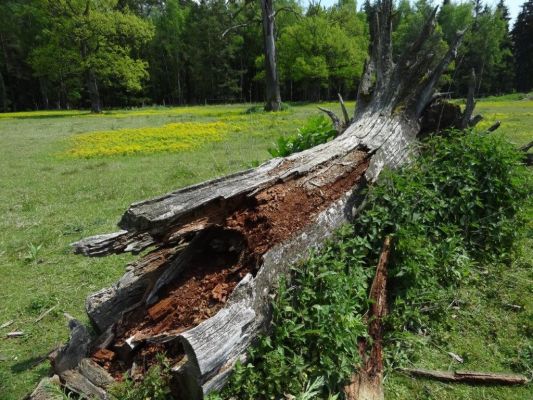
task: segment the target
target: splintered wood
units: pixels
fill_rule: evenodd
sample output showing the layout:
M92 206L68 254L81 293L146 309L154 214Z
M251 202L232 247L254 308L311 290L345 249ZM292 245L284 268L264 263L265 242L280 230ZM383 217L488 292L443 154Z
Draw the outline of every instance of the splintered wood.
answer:
M384 396L382 381L383 377L383 319L387 314L387 266L391 250L391 237L386 237L384 241L382 249L369 295L370 307L368 318L368 334L372 340L371 345L370 354L368 355L368 344L365 339L361 339L358 344L360 354L362 361L362 365L357 373L352 376L350 383L343 389L347 400L382 400Z

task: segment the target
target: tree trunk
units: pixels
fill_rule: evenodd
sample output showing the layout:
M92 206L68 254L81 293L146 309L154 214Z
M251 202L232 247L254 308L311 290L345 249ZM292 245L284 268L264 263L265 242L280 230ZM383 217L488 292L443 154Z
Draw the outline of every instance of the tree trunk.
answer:
M5 112L7 112L8 108L8 104L7 93L5 84L3 76L0 70L0 111Z
M96 76L93 70L89 70L87 73L87 86L91 104L91 113L101 113L101 107L99 91Z
M265 71L266 87L266 98L265 111L279 111L281 107L281 100L279 84L277 73L276 56L275 31L275 19L272 0L261 0L262 18L264 45Z
M87 314L100 335L89 342L87 354L69 351L70 347L80 348L80 342L71 341L59 355L76 354L74 362L56 359L55 365L76 365L84 357L89 356L117 378L128 370L133 377L142 375L158 353L164 351L172 362L176 387L182 399L200 399L212 390L221 388L237 360L242 358L253 339L268 326L270 319L270 301L275 294L280 277L287 276L291 265L306 256L312 248L318 248L339 226L353 219L364 202L363 188L376 180L384 167L397 168L407 161L420 128L419 119L432 97L434 86L455 54L463 33L459 33L443 60L433 60L433 55L422 51L424 42L433 32L436 9L422 28L420 37L395 64L392 60L391 32L392 0L382 0L376 14L372 56L366 65L358 93L357 109L350 125L335 140L285 158L273 159L256 168L175 191L163 196L131 205L119 222L120 232L88 238L74 244L75 251L90 256L101 256L114 253L150 251L128 267L124 276L114 285L90 296L86 303Z
M39 83L42 99L42 103L43 109L48 110L49 108L49 104L48 91L46 86L46 82L44 77L39 77Z

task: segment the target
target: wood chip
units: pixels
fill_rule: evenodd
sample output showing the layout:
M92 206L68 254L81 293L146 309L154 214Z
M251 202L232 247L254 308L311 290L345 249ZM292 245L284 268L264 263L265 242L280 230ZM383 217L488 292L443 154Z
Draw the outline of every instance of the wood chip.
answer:
M12 320L10 320L6 322L1 325L0 324L0 329L1 329L5 328L9 326L15 321Z
M462 363L464 362L463 358L456 354L452 352L450 352L446 353L456 361L460 363Z

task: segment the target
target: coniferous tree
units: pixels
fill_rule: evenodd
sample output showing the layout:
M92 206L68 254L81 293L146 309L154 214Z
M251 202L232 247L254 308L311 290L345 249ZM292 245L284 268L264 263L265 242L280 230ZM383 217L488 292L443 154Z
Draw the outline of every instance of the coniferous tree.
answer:
M500 0L496 7L497 14L505 24L505 33L500 46L502 53L501 61L495 66L494 73L491 80L492 88L492 92L495 94L499 94L511 92L514 87L514 68L512 48L512 39L509 25L510 19L509 9L506 5L504 0Z
M515 72L516 74L516 84L517 90L526 92L533 89L533 0L529 0L524 3L515 23L513 28L512 35L514 46Z

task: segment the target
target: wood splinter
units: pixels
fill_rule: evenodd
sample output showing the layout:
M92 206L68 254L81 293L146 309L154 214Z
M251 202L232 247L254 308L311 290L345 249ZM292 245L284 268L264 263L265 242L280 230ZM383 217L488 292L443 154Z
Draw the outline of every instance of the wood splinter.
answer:
M390 256L392 239L388 235L384 241L382 249L371 288L369 298L371 304L368 317L368 333L372 340L372 345L369 356L367 357L368 342L364 338L359 341L359 351L362 361L362 365L357 373L353 375L350 382L344 389L345 395L347 400L380 400L384 399L383 382L383 319L387 314L387 266Z
M446 382L458 382L476 384L509 385L519 385L528 383L528 380L525 376L516 374L493 373L487 372L463 371L448 372L450 371L438 371L419 369L404 368L399 370L414 377L428 378Z

